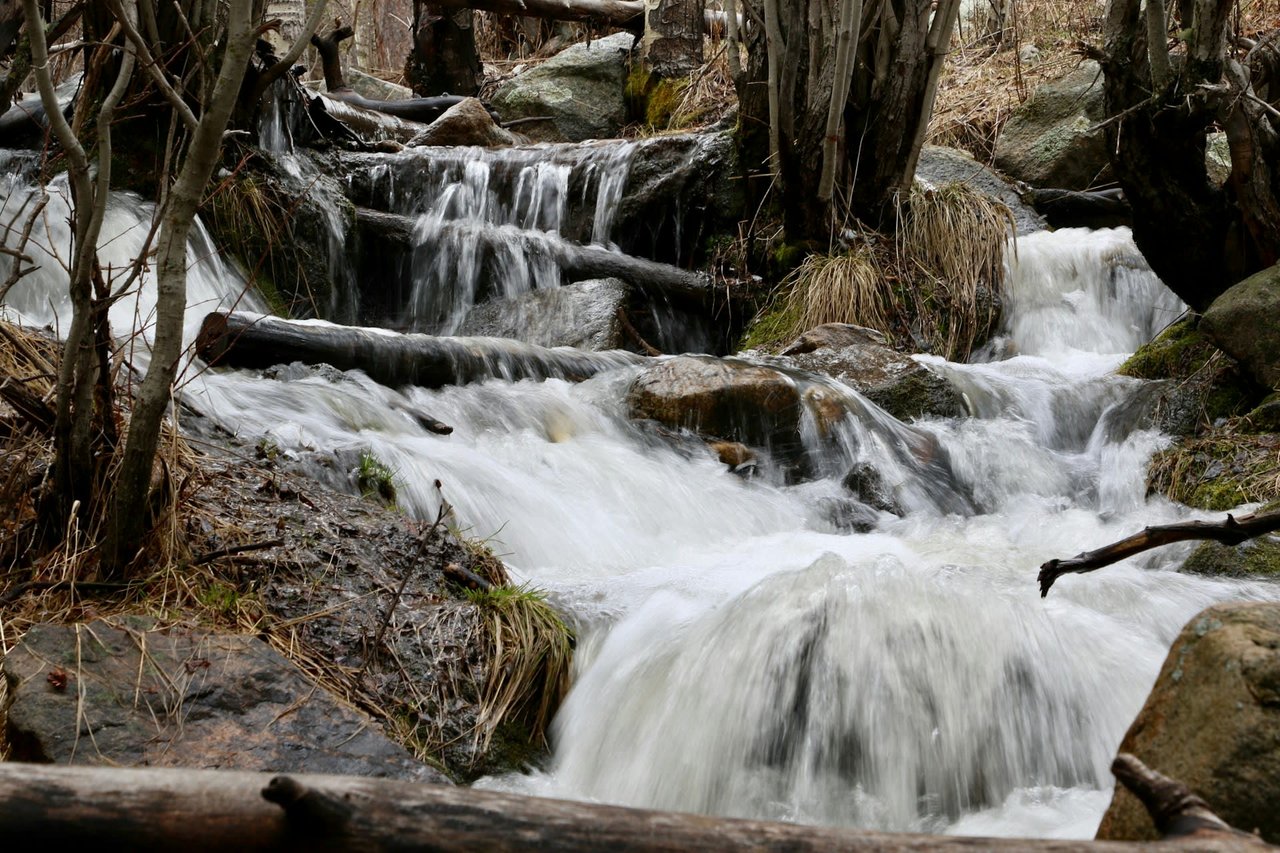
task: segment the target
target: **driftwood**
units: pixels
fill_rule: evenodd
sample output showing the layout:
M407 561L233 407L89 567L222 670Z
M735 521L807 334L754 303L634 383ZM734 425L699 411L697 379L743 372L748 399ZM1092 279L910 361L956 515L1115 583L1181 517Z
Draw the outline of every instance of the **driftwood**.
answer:
M1165 839L1194 838L1198 840L1218 838L1252 846L1269 847L1262 839L1233 828L1212 811L1207 803L1183 784L1147 767L1141 760L1129 753L1120 753L1110 767L1118 781L1142 802L1157 829Z
M453 95L395 100L376 100L363 97L348 86L342 72L338 44L353 35L352 27L338 27L327 36L313 35L310 41L320 55L324 73L328 98L342 102L362 110L370 110L407 121L428 124L438 118L451 107L462 101L466 97ZM412 135L402 140L399 136L384 136L406 142ZM499 120L497 114L490 110L495 122ZM424 128L418 127L415 132L421 132Z
M195 345L199 356L212 365L259 369L298 361L309 365L328 364L340 370L361 369L377 382L390 386L414 385L431 389L493 378L524 379L560 378L579 382L600 372L640 361L642 357L628 352L594 353L565 347L552 349L500 338L441 337L422 334L399 334L382 330L290 321L274 317L240 313L210 313L204 320Z
M133 769L0 763L0 835L8 849L126 849L132 851L328 851L332 850L511 851L696 851L786 850L791 851L880 851L983 850L1063 853L1070 851L1136 851L1150 849L1148 845L1059 840L987 839L890 833L701 816L527 797L488 791L367 778L308 775L274 776L250 772L177 769ZM1162 843L1162 850L1228 851L1250 848L1248 838L1198 837Z
M1041 565L1038 577L1042 597L1046 596L1055 581L1064 574L1091 572L1152 548L1187 540L1211 540L1230 545L1237 545L1251 538L1280 530L1280 510L1244 516L1238 519L1231 515L1221 522L1193 521L1150 527L1114 543L1067 559L1052 559Z
M617 278L646 292L681 302L705 303L716 295L710 276L677 267L612 251L601 246L582 246L543 232L524 231L513 226L484 225L466 222L444 223L441 236L463 236L487 251L515 241L521 242L529 254L552 257L559 266L566 281L570 283L605 278ZM356 208L356 221L366 234L374 234L407 252L413 248L415 220L408 217L361 208Z

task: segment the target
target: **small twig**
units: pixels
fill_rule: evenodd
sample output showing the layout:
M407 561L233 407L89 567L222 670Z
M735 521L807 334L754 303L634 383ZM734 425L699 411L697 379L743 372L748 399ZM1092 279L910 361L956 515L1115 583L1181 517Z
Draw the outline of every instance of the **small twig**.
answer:
M1091 572L1152 548L1187 540L1213 540L1229 545L1237 545L1251 538L1280 530L1280 510L1259 514L1251 514L1238 519L1231 515L1221 522L1193 521L1150 527L1114 543L1067 559L1052 559L1042 564L1038 577L1042 597L1046 596L1056 580L1064 574Z
M405 569L401 582L383 616L370 649L357 675L359 678L367 669L369 664L378 653L387 629L397 606L414 574L414 564L410 563ZM441 500L435 521L419 539L419 547L424 556L433 537L453 509L443 495L441 480L436 480L434 485Z
M276 538L264 541L225 548L210 552L199 557L192 561L191 566L201 565L222 558L253 551L264 550L282 546L284 543L283 539Z
M663 354L662 351L654 347L648 343L630 321L623 307L617 308L617 317L622 329L643 351L647 356L659 356Z

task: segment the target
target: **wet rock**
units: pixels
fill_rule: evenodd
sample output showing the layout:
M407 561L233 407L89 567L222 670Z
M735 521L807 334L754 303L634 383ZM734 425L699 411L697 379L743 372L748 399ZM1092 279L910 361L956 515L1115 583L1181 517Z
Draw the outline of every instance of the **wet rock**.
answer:
M829 324L807 332L786 348L780 362L801 369L830 376L852 387L899 420L907 420L922 417L958 417L967 413L961 393L946 380L907 356L877 342L868 330L842 324Z
M457 333L463 336L484 336L510 338L545 347L570 346L596 351L620 349L626 343L619 312L625 309L629 294L629 286L617 279L599 279L556 288L532 291L513 298L491 300L476 306L467 315Z
M1274 806L1280 797L1280 604L1272 603L1222 604L1201 612L1186 625L1171 649L1150 696L1119 747L1159 771L1186 784L1229 824L1249 832L1257 831L1266 842L1280 843L1280 811ZM1135 797L1118 787L1097 834L1100 840L1154 840L1159 838L1144 808Z
M1103 130L1090 130L1105 118L1102 71L1096 62L1088 61L1062 79L1038 86L1031 98L1013 113L997 140L994 164L1005 174L1036 187L1082 190L1113 180Z
M750 448L740 442L720 441L711 441L707 445L721 462L736 472L755 466L758 460L757 454Z
M491 148L511 146L517 143L515 135L496 124L488 111L478 99L468 98L451 107L408 143L409 147L422 146L477 146Z
M827 497L819 499L818 506L823 518L839 531L854 533L867 533L876 529L879 521L879 515L874 509L854 499Z
M410 88L384 80L348 65L343 74L347 86L361 96L373 100L389 101L409 99L416 96ZM327 90L323 80L306 84L317 91L326 92Z
M1280 536L1273 534L1249 540L1237 546L1230 546L1208 540L1198 545L1180 568L1184 572L1218 577L1239 578L1262 577L1280 578ZM1279 505L1267 509L1280 509Z
M10 697L6 732L15 761L210 768L380 776L418 781L446 782L443 776L385 737L370 719L336 700L265 643L255 637L211 633L194 629L151 630L144 619L74 625L37 625L25 634L22 643L5 657L3 667Z
M868 463L862 462L854 465L843 479L842 485L862 503L872 508L889 512L900 516L904 514L903 508L899 505L891 487L885 482L881 473Z
M569 142L616 137L626 121L625 89L630 51L635 39L630 33L619 33L592 42L573 45L546 61L500 85L489 101L505 121L522 118L548 116L551 120L521 124L521 132L535 141Z
M669 427L687 429L705 437L722 439L770 449L799 449L802 410L801 387L790 377L778 370L733 359L720 359L692 356L678 356L658 363L642 372L633 383L627 394L627 403L632 417L653 420Z
M1012 212L1018 235L1024 235L1044 230L1047 226L1042 216L1030 205L1024 201L1013 184L1001 175L979 162L966 152L946 147L929 145L922 148L915 179L934 187L949 183L963 183L980 192L1003 203Z
M1267 388L1280 388L1280 325L1275 322L1280 313L1280 263L1253 275L1232 287L1218 297L1204 314L1202 327L1217 346L1237 360L1258 383Z

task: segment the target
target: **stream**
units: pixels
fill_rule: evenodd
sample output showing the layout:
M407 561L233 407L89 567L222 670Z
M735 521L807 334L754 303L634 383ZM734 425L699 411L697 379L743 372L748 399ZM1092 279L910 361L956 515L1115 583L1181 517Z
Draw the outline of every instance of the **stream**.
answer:
M1106 544L1147 525L1196 517L1189 509L1145 494L1144 468L1167 437L1135 427L1124 405L1142 384L1111 373L1130 353L1176 317L1182 307L1147 269L1126 230L1067 230L1022 237L1010 257L1002 348L1014 357L964 364L918 357L963 391L973 417L915 422L947 451L951 475L944 483L899 462L902 426L850 389L820 380L854 402L844 440L811 448L826 476L794 485L766 469L756 478L741 478L707 453L667 440L627 418L624 396L642 366L629 359L581 383L502 379L433 391L382 387L358 372L303 371L287 381L255 371L187 369L181 390L188 403L243 439L267 442L304 463L344 449L370 452L394 470L400 508L420 518L435 517L437 478L468 534L486 540L522 580L544 589L579 631L573 687L554 724L552 753L543 769L478 782L502 790L673 810L875 828L981 835L1091 837L1111 797L1110 762L1182 624L1218 600L1278 597L1276 586L1176 573L1192 545L1168 546L1087 576L1066 576L1043 601L1035 581L1040 563ZM418 239L425 244L442 219L484 217L509 226L555 233L567 205L587 212L592 241L606 246L618 181L596 179L592 193L567 193L566 169L547 169L518 149L475 160L443 159L424 179L431 191L403 192L401 206L419 216ZM454 329L477 291L467 246L445 246L416 279L408 315ZM188 334L215 305L266 310L198 228L190 246ZM892 485L906 513L881 513L873 533L849 533L831 520L830 505L842 495L841 476L855 461L870 464ZM41 269L15 287L4 310L31 324L67 322L66 276L47 252ZM152 208L123 194L114 201L103 232L104 265L127 266L147 230ZM145 276L141 295L112 309L116 330L145 327L155 305ZM66 207L57 183L37 242L66 251ZM31 185L14 158L0 188L7 222ZM512 281L512 291L558 284L531 261ZM626 164L620 149L603 146L588 165L606 175ZM425 411L455 428L448 437L427 432L405 409ZM491 160L507 164L511 185L489 184Z

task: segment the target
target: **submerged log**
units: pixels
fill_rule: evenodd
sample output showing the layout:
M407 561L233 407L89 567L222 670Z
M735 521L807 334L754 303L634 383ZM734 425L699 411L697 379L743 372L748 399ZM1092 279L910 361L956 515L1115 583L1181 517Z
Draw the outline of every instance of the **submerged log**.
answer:
M675 266L627 255L596 245L578 245L546 232L522 230L513 226L481 225L465 222L443 224L440 235L444 239L462 237L477 244L486 252L514 242L522 244L528 254L551 258L558 264L567 283L606 278L617 278L649 293L684 302L706 302L716 295L711 278L706 274L685 270ZM356 220L360 227L408 251L413 249L415 221L408 217L357 207Z
M373 109L362 107L357 103L330 95L313 95L309 97L308 108L311 119L320 130L328 136L340 135L357 142L370 144L386 140L406 144L429 128L428 124L402 118Z
M593 353L566 347L551 349L500 338L459 338L414 334L399 334L379 329L292 321L254 314L214 312L206 316L196 341L197 354L212 365L260 369L284 363L327 364L342 370L362 370L377 382L390 386L415 385L431 389L493 378L530 379L561 378L578 382L598 373L640 361L642 357L628 352Z
M1064 574L1091 572L1152 548L1187 540L1212 540L1228 545L1237 545L1248 539L1280 530L1280 510L1246 515L1239 518L1229 514L1225 520L1218 522L1191 521L1150 527L1107 546L1066 559L1052 559L1042 564L1038 577L1042 597L1046 596L1056 580Z
M518 851L694 851L781 850L797 851L874 851L987 850L1056 852L1145 850L1148 845L1062 840L989 839L890 833L694 815L528 797L481 790L367 778L314 775L275 776L246 772L180 769L133 769L0 763L0 837L15 849L76 845L91 849L126 849L134 851L326 851L331 850ZM1198 837L1161 843L1162 850L1224 851L1250 848L1247 837Z

